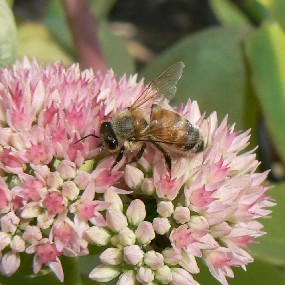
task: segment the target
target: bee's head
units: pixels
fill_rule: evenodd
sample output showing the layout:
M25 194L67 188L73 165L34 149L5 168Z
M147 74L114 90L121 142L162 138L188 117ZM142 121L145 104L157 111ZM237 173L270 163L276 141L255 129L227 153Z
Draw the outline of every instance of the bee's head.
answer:
M100 127L100 137L105 147L110 151L116 151L119 145L118 141L111 124L110 122L103 122Z

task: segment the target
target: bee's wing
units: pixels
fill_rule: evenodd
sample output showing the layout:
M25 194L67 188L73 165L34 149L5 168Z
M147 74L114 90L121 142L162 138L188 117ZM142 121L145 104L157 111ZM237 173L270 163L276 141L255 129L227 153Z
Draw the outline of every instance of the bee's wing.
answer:
M132 109L140 108L147 102L152 99L156 97L165 97L170 100L172 99L176 92L176 85L178 81L182 75L183 69L185 66L183 62L177 62L169 67L163 72L153 81L148 85L146 87L142 94L138 98L130 107Z
M159 143L174 144L181 145L185 144L185 131L187 131L188 133L189 125L192 125L187 119L172 111L164 109L160 109L156 111L155 110L157 117L152 120L150 124L148 129L143 132L137 140L147 141L151 136L151 140Z

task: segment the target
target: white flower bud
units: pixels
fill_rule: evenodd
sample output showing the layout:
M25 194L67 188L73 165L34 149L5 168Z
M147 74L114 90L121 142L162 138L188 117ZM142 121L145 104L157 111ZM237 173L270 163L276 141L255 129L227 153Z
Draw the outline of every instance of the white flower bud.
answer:
M192 275L185 270L181 268L173 268L171 269L172 275L172 283L175 284L183 284L188 285L197 284L197 282L193 279Z
M107 230L101 227L96 226L92 226L94 227L90 227L87 231L86 229L86 234L88 238L90 241L91 242L99 246L103 246L107 245L110 241L111 236L110 235Z
M74 177L74 182L80 190L85 190L90 180L90 174L84 171L78 171L76 174L75 179Z
M124 175L125 181L129 188L134 189L138 188L141 184L143 180L144 176L144 173L139 169L131 165L127 164L125 168Z
M110 209L119 210L117 211L122 211L123 209L123 204L121 199L117 192L113 189L116 189L113 187L111 187L107 189L104 194L104 198L105 202L110 202L112 205L108 208Z
M52 188L57 188L57 189L61 187L63 183L63 181L62 177L61 177L59 172L55 171L57 172L50 172L47 177L47 185Z
M148 284L154 280L154 272L149 268L144 267L140 267L137 273L136 278L141 284Z
M195 256L192 255L187 253L186 251L181 251L181 255L182 259L180 263L178 264L182 267L188 272L192 274L198 274L200 271L196 261Z
M154 218L153 221L153 227L156 233L163 235L167 233L171 227L171 225L168 219L166 218Z
M19 254L16 254L12 252L9 252L3 255L1 262L2 266L1 265L2 269L1 271L7 276L10 276L15 273L18 269L20 265L20 259Z
M183 224L189 222L190 218L190 210L186 207L179 206L175 208L174 212L173 217L178 223Z
M120 211L111 209L108 209L107 212L106 219L107 225L112 231L119 232L124 228L128 226L127 220L125 215Z
M80 191L79 189L73 181L65 181L63 184L62 189L62 193L65 197L71 201L75 200L78 196Z
M41 209L38 203L36 202L30 202L32 203L28 203L24 208L21 214L21 217L25 219L27 219L34 218L39 216L41 212Z
M123 229L122 229L117 236L118 240L118 244L123 247L134 244L136 240L136 237L134 232L127 227Z
M174 207L172 202L168 201L162 201L160 202L159 203L157 209L158 214L162 217L167 218L171 216L174 211Z
M46 229L50 227L53 223L54 222L54 218L47 214L48 213L45 213L38 215L37 220L37 225L39 228Z
M155 274L155 278L160 282L163 284L169 284L172 280L172 274L170 268L167 266L165 265L159 268L158 268Z
M76 173L76 168L75 163L74 163L70 161L64 160L59 164L58 169L58 171L63 179L65 180L69 179L73 179L75 177Z
M163 255L157 252L153 251L148 251L144 256L144 260L145 264L149 266L152 270L156 270L164 265L164 260Z
M106 250L102 252L99 256L101 262L108 265L117 265L121 263L123 259L123 255L121 250L117 248L107 248Z
M131 202L126 212L126 215L128 219L129 223L130 223L135 226L139 225L145 218L146 216L146 211L144 203L139 199L136 199Z
M98 282L108 282L113 279L120 274L120 270L115 268L116 267L107 266L103 265L99 265L92 270L89 275L89 278Z
M124 258L125 262L129 264L136 265L140 263L142 261L144 253L138 245L131 245L124 248Z
M142 183L141 188L142 192L147 195L151 195L155 193L155 187L152 179L148 178L145 178Z
M13 251L16 252L23 252L25 249L25 242L19 235L15 235L12 239L10 246Z
M9 245L11 241L11 237L10 234L9 234L5 232L0 232L0 251L2 251L5 247Z
M181 253L176 252L173 248L168 248L164 250L163 250L162 254L164 258L164 262L169 265L173 266L179 264L182 258L180 254Z
M151 223L146 221L143 221L137 228L135 232L135 234L138 240L143 244L147 244L151 242L155 237L155 233Z
M32 244L34 244L38 242L38 241L42 239L42 233L39 227L35 226L33 226L27 225L23 234L23 239Z
M125 272L119 277L118 283L117 281L116 285L135 285L136 281L134 271L130 270L129 270Z

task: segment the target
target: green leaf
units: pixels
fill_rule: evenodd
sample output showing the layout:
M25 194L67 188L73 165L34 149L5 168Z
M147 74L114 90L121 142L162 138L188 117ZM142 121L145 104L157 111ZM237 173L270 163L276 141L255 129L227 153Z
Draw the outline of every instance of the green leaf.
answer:
M46 63L55 61L59 60L66 64L70 64L72 61L71 57L67 54L61 46L60 47L53 37L44 25L32 23L27 23L20 25L18 30L19 38L19 53L18 57L22 58L23 56L34 57L41 63Z
M223 25L228 26L226 25L241 26L246 26L250 25L250 23L243 13L239 10L237 6L230 1L228 0L210 0L209 3L216 16Z
M45 13L45 15L43 19L43 22L54 37L59 44L71 54L75 57L75 51L73 45L73 41L64 15L64 11L62 6L61 1L55 0L50 0L48 3L47 9Z
M260 0L248 0L250 1L245 1L243 4L243 9L245 13L251 21L251 22L256 24L257 25L258 25L265 20L270 18L270 16L268 10L258 1Z
M17 54L17 34L16 27L13 15L11 10L9 6L5 0L0 0L0 67L3 67L13 63L15 61Z
M272 218L262 220L262 224L264 225L264 231L268 233L262 237L258 239L259 244L252 246L253 253L255 257L266 262L276 265L281 266L285 266L285 221L284 216L285 194L285 182L276 186L271 190L269 194L273 196L277 203L277 205L272 208Z
M262 108L267 125L273 141L283 160L285 163L285 129L283 123L285 120L285 42L285 36L280 26L275 23L265 23L252 39L249 40L246 45L246 53L248 57L252 73L252 78L255 90Z
M101 22L99 29L99 41L100 41L103 53L107 61L107 65L111 67L117 74L121 75L125 73L133 73L134 69L134 59L128 51L127 45L127 41L122 37L114 34L110 27L107 23Z
M284 18L285 12L285 1L283 0L259 0L260 3L264 5L264 6L269 12L274 19L278 21L281 26L282 26L283 30L285 30L285 16Z
M102 21L106 21L111 10L115 4L117 0L103 0L105 1L99 0L89 0L89 5L93 14L94 15L95 15L97 21L101 22Z
M178 88L177 93L174 99L174 103L186 102L190 98L193 100L197 100L202 112L206 110L208 114L216 110L221 120L228 113L230 123L236 122L238 128L244 127L245 100L247 89L246 71L241 46L244 40L251 34L252 30L248 28L228 27L219 27L205 30L192 36L186 38L168 50L161 56L147 66L143 73L146 77L146 81L150 81L168 66L179 60L183 60L186 66L182 77L178 83Z

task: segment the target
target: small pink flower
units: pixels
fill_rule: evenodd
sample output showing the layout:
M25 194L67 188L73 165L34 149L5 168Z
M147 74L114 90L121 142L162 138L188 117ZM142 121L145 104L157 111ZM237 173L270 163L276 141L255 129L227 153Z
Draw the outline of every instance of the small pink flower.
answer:
M58 257L58 256L62 255L57 250L54 244L52 244L45 239L43 239L39 244L31 247L26 250L31 253L34 252L35 254L33 261L33 267L34 273L38 273L41 269L43 265L49 266L49 267L55 274L60 281L63 282L64 278L62 266L60 261Z
M43 244L42 244L37 247L37 256L38 256L41 263L47 265L50 263L48 262L56 261L56 259L60 254L57 250L54 245L47 243Z
M192 244L192 243L196 242L196 240L193 236L190 229L189 229L187 225L182 225L184 226L181 226L172 233L172 239L174 247L174 248L181 249L183 248L186 249L188 245Z
M53 214L58 214L62 213L65 209L65 207L62 195L58 192L51 192L45 199L43 202L44 207L48 210L47 211Z

